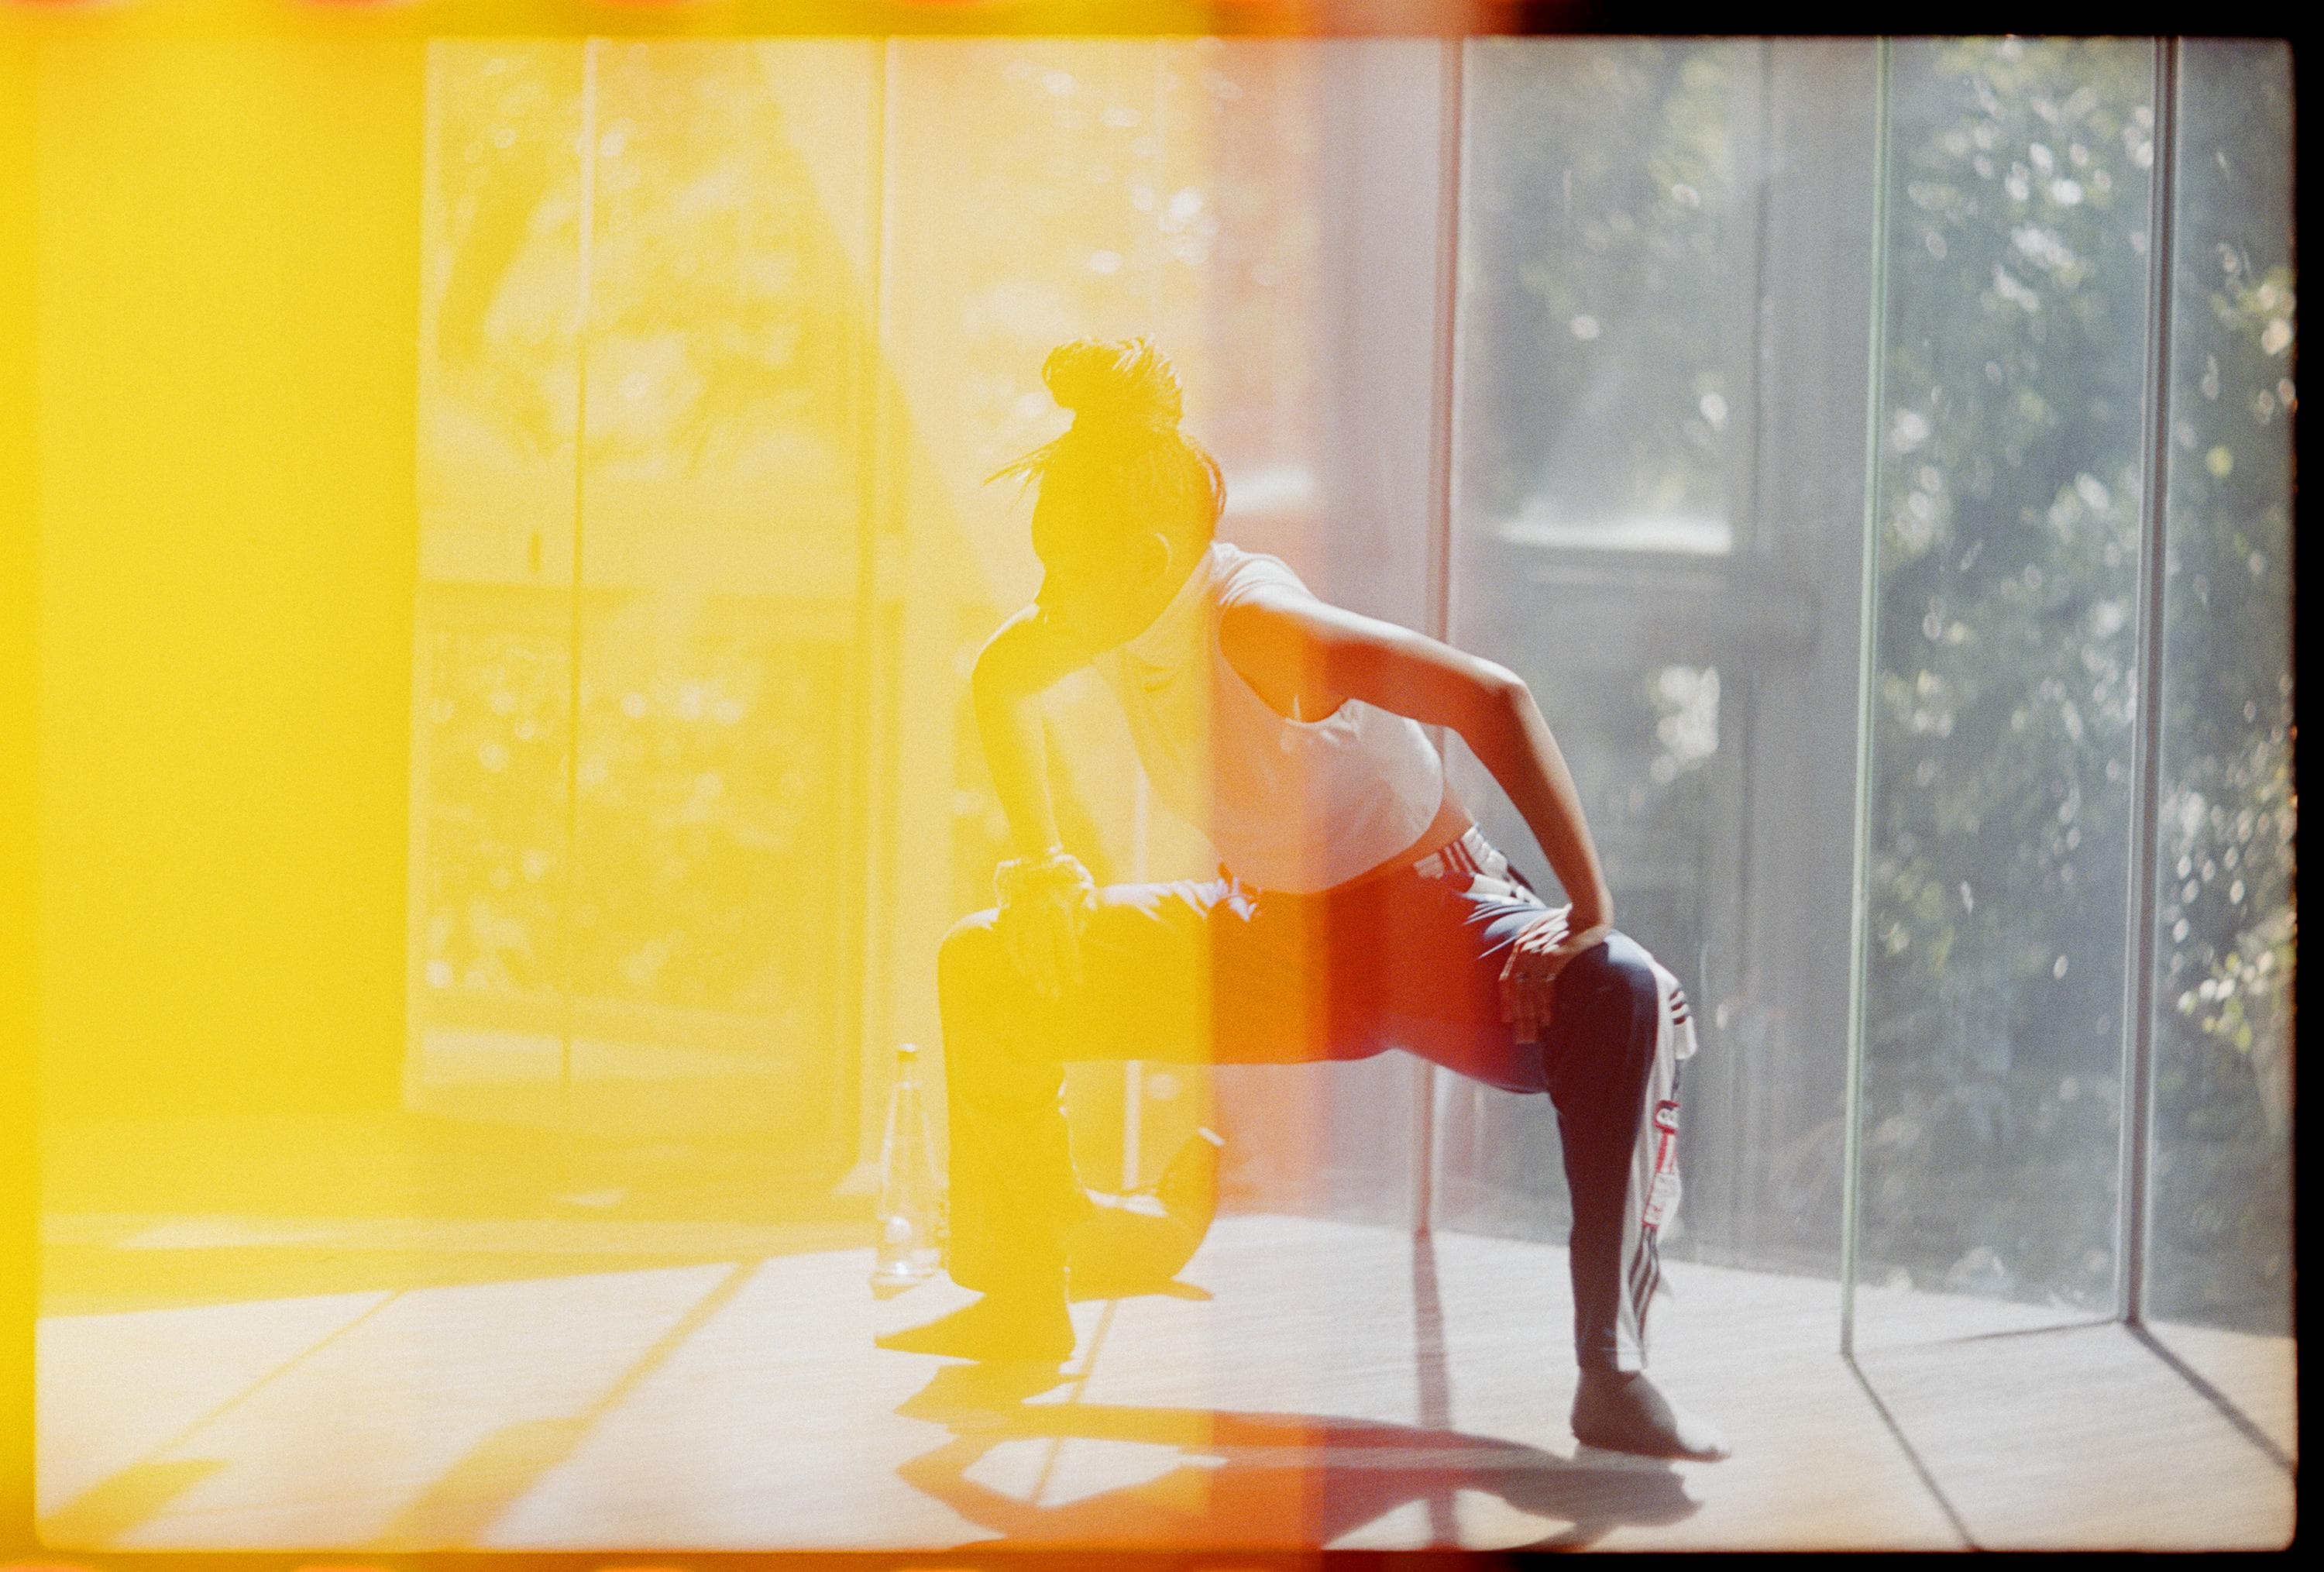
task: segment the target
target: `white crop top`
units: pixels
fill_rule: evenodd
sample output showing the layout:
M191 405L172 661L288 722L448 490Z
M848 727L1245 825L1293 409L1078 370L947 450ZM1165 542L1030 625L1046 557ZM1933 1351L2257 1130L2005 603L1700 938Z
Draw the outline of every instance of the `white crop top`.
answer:
M1120 696L1142 763L1157 796L1206 833L1229 870L1256 888L1292 892L1323 891L1370 870L1415 843L1436 815L1445 788L1442 760L1417 722L1351 698L1320 721L1288 720L1260 698L1225 657L1218 639L1221 613L1264 585L1313 594L1281 559L1215 541L1152 624L1095 662Z

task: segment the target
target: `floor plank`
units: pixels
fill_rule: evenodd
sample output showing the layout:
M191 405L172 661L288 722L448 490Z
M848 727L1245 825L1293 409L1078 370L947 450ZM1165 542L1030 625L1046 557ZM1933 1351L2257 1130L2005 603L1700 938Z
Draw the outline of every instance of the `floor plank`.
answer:
M226 1405L274 1378L388 1300L386 1292L309 1297L263 1303L188 1307L133 1314L47 1318L36 1327L37 1512L45 1519L64 1512ZM104 1535L107 1513L82 1512L79 1530Z
M2148 1328L2167 1354L2181 1361L2223 1401L2252 1423L2282 1460L2296 1466L2298 1452L2297 1417L2297 1362L2294 1344L2289 1339L2200 1327L2157 1323Z
M1886 1351L1864 1358L1865 1372L1981 1549L2269 1549L2288 1544L2293 1522L2293 1480L2215 1406L2124 1327L2109 1324Z
M1932 1548L1987 1544L2263 1544L2289 1529L2289 1477L2251 1437L2292 1436L2288 1341L2174 1335L2175 1358L2255 1415L2241 1430L2161 1355L2117 1327L2027 1332L2055 1314L1920 1295L1877 1303L1886 1343L1865 1356L1871 1390L1838 1355L1834 1283L1672 1261L1652 1320L1656 1382L1729 1431L1737 1456L1718 1465L1663 1465L1579 1448L1570 1432L1572 1309L1563 1251L1530 1243L1443 1234L1422 1247L1396 1228L1271 1216L1222 1218L1174 1291L1075 1306L1081 1348L1063 1372L1028 1373L874 1350L872 1334L941 1313L969 1297L942 1279L881 1303L868 1292L869 1250L108 1315L49 1317L42 1323L39 1448L47 1524L61 1549L942 1549L979 1544L1254 1547Z

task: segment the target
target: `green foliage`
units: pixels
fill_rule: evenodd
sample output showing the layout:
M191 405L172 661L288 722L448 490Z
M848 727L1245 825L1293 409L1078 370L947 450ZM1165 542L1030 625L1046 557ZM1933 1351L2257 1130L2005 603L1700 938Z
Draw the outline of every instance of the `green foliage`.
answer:
M2006 42L1899 48L1883 459L1869 1099L1868 1257L1921 1281L2110 1308L2136 664L2149 199L2153 166L2151 55L2141 44ZM2207 1315L2264 1321L2287 1233L2269 1230L2282 1208L2266 1171L2282 1122L2246 1117L2285 1041L2292 948L2283 455L2254 452L2282 435L2291 283L2279 268L2253 282L2247 259L2227 246L2227 276L2173 348L2191 375L2174 389L2163 857L2158 1240ZM2234 1247L2173 1262L2169 1248L2202 1207L2236 1218ZM2173 1212L2172 1175L2209 1171L2200 1205ZM2205 215L2185 211L2180 256L2200 247ZM2249 125L2237 152L2268 150L2268 127Z
M420 778L438 784L414 805L419 829L412 867L420 934L416 961L422 986L445 996L545 996L561 985L558 935L564 867L563 784L570 668L563 642L532 629L438 627L420 633L421 708L413 737Z
M2297 935L2292 846L2297 808L2290 765L2294 727L2289 661L2291 419L2298 399L2292 377L2295 299L2287 248L2291 82L2281 51L2265 45L2213 46L2195 60L2189 92L2206 106L2181 153L2185 208L2176 267L2179 314L2171 426L2171 518L2158 938L2156 1314L2286 1331L2291 1291L2291 1031Z
M1741 393L1727 384L1735 349L1721 336L1738 314L1704 282L1736 277L1733 259L1751 244L1738 217L1733 145L1752 69L1750 46L1670 40L1582 50L1517 40L1481 47L1469 98L1475 167L1463 177L1476 210L1464 217L1462 308L1471 345L1463 365L1474 407L1503 412L1464 431L1463 469L1472 510L1500 519L1534 508L1562 517L1723 513L1722 434Z
M844 449L852 410L824 390L860 353L868 304L831 245L830 225L752 48L598 47L594 98L585 93L582 49L538 42L501 46L438 73L432 175L444 223L429 263L437 389L515 451L549 457L572 442L585 300L590 434L595 461L696 467L714 450L767 447L779 458L803 443ZM594 158L576 156L586 117L595 131Z

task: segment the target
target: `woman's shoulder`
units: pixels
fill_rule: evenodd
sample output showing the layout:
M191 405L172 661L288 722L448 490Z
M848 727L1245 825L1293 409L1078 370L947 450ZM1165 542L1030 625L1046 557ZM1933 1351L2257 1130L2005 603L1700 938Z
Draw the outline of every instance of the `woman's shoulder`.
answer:
M1212 545L1213 574L1219 606L1225 608L1262 596L1268 591L1289 591L1312 599L1312 592L1288 563L1270 554L1245 550L1222 539Z

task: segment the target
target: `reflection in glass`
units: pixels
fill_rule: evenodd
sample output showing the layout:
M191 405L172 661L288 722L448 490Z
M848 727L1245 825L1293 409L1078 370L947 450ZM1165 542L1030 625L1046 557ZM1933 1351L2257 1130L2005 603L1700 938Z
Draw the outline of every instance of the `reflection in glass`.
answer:
M1757 193L1747 155L1756 131L1750 97L1759 81L1762 45L1668 41L1572 43L1498 39L1471 49L1463 271L1464 397L1492 417L1467 427L1462 461L1463 513L1480 527L1527 544L1720 554L1733 549L1735 498L1728 483L1736 445L1749 440L1741 365L1748 364L1748 315L1738 310L1738 259L1750 254Z
M582 50L576 43L508 42L432 48L422 239L419 425L420 573L415 615L406 1101L428 1113L490 1106L498 1118L550 1122L558 1116L567 882L576 354Z
M845 799L852 758L862 397L870 317L865 285L871 51L862 45L445 43L433 51L423 377L421 733L416 772L414 1103L433 1112L669 1139L750 1132L827 1185L852 1155L850 1013L858 921L832 871L861 861Z
M1733 775L1734 754L1717 756L1718 671L1672 663L1641 620L1610 643L1586 636L1545 606L1554 594L1537 577L1572 547L1662 554L1727 553L1735 540L1728 451L1748 420L1733 356L1748 353L1748 299L1734 283L1733 249L1748 232L1757 190L1735 161L1740 94L1759 79L1757 45L1495 40L1471 46L1466 57L1452 643L1505 663L1531 684L1560 738L1617 899L1620 925L1696 989L1707 885L1732 881L1731 851L1704 808ZM1570 1220L1554 1113L1540 1099L1510 1098L1440 1077L1440 1225L1558 1240ZM1554 891L1529 834L1481 770L1456 777L1489 837ZM1643 606L1655 590L1641 580L1624 599Z
M868 299L856 268L868 171L870 49L858 45L655 42L602 46L595 88L594 226L589 248L588 411L579 633L582 663L573 928L577 1071L611 1119L678 1133L738 1126L777 1136L784 1158L839 1176L852 1066L850 978L858 946L834 871L859 865L846 801L859 520L859 387L870 351Z
M1704 1050L1686 1068L1680 1124L1689 1207L1674 1253L1829 1271L1836 1253L1841 1068L1828 956L1845 942L1845 849L1817 824L1844 810L1852 674L1845 616L1858 575L1860 514L1828 505L1858 485L1861 395L1825 362L1826 346L1862 342L1868 286L1859 197L1870 168L1846 128L1869 113L1868 49L1727 42L1499 40L1468 47L1461 225L1452 638L1525 677L1561 742L1613 888L1618 924L1678 973L1694 1003ZM1439 1225L1556 1241L1568 1220L1556 1118L1544 1103L1441 1084ZM1484 772L1462 754L1455 775L1490 836L1553 891L1529 835ZM1773 247L1766 217L1781 207L1801 226Z

